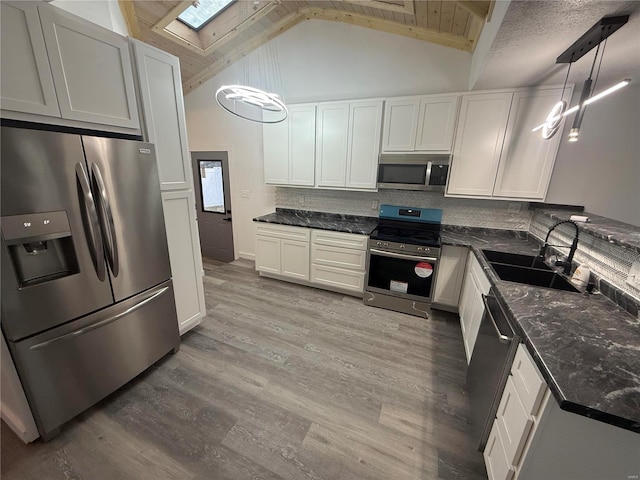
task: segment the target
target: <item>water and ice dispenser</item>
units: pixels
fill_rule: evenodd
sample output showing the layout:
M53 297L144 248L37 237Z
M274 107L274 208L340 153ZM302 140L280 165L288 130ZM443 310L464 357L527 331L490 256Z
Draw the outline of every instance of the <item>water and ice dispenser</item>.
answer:
M2 237L9 253L9 257L16 277L18 288L22 288L42 283L74 274L79 272L78 261L74 247L68 218L66 211L3 216L1 220Z

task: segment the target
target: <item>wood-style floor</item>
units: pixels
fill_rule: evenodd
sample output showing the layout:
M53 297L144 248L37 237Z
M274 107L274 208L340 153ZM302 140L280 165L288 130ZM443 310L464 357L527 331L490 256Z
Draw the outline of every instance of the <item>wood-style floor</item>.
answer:
M465 390L465 359L457 316L438 312L429 320L365 306L359 299L260 277L253 271L253 262L237 261L227 265L205 260L205 287L208 315L200 326L185 335L179 353L167 356L135 380L65 426L60 435L48 443L23 444L3 422L1 434L1 476L3 480L27 480L80 479L93 480L196 479L209 480L278 479L299 480L358 479L377 480L486 479L482 457L468 433L469 406Z

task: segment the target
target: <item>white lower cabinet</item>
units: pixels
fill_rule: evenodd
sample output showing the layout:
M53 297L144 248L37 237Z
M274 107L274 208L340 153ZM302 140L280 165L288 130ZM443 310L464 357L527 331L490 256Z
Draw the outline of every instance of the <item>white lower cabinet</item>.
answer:
M524 344L519 344L484 453L484 458L489 480L535 480L546 479L581 480L595 480L625 478L635 478L640 472L639 454L640 450L640 437L636 433L577 414L561 410Z
M300 280L309 280L310 229L306 228L271 224L261 224L257 226L256 245L256 255L255 262L256 270L262 273L273 274Z
M171 192L167 191L162 193L163 206L169 253L180 334L184 333L200 323L206 312L203 285L203 269L195 207L195 198L192 190Z
M362 293L364 285L367 241L369 237L362 235L272 224L259 224L256 229L256 256L255 260L256 270L263 274L318 287L333 290Z
M452 309L457 310L463 281L468 253L468 248L445 245L442 247L433 297L433 305L436 309L440 306L447 307L455 307Z
M484 311L484 303L481 295L489 294L490 284L479 263L472 251L469 253L462 292L459 305L459 313L464 346L468 364L470 361Z

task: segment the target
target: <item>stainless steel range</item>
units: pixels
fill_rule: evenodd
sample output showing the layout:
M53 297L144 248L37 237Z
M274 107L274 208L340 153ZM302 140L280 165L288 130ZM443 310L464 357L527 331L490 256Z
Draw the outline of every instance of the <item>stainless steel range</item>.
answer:
M364 304L428 318L437 272L441 249L440 236L442 210L436 209L405 207L390 205L381 205L378 226L370 236L367 258L367 276L365 285Z

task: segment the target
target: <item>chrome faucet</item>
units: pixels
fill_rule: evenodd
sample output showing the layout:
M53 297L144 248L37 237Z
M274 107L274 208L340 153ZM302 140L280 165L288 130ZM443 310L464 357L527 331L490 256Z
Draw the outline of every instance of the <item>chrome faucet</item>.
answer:
M566 248L570 248L569 254L566 261L556 261L554 265L563 267L563 271L565 275L569 275L571 271L572 262L578 243L579 231L578 226L573 220L563 220L556 223L550 227L546 236L544 243L539 252L539 256L543 258L543 261L546 257L547 247ZM548 242L551 232L557 227L565 223L574 225L575 231L575 235L572 243L570 247L563 245L549 245Z

